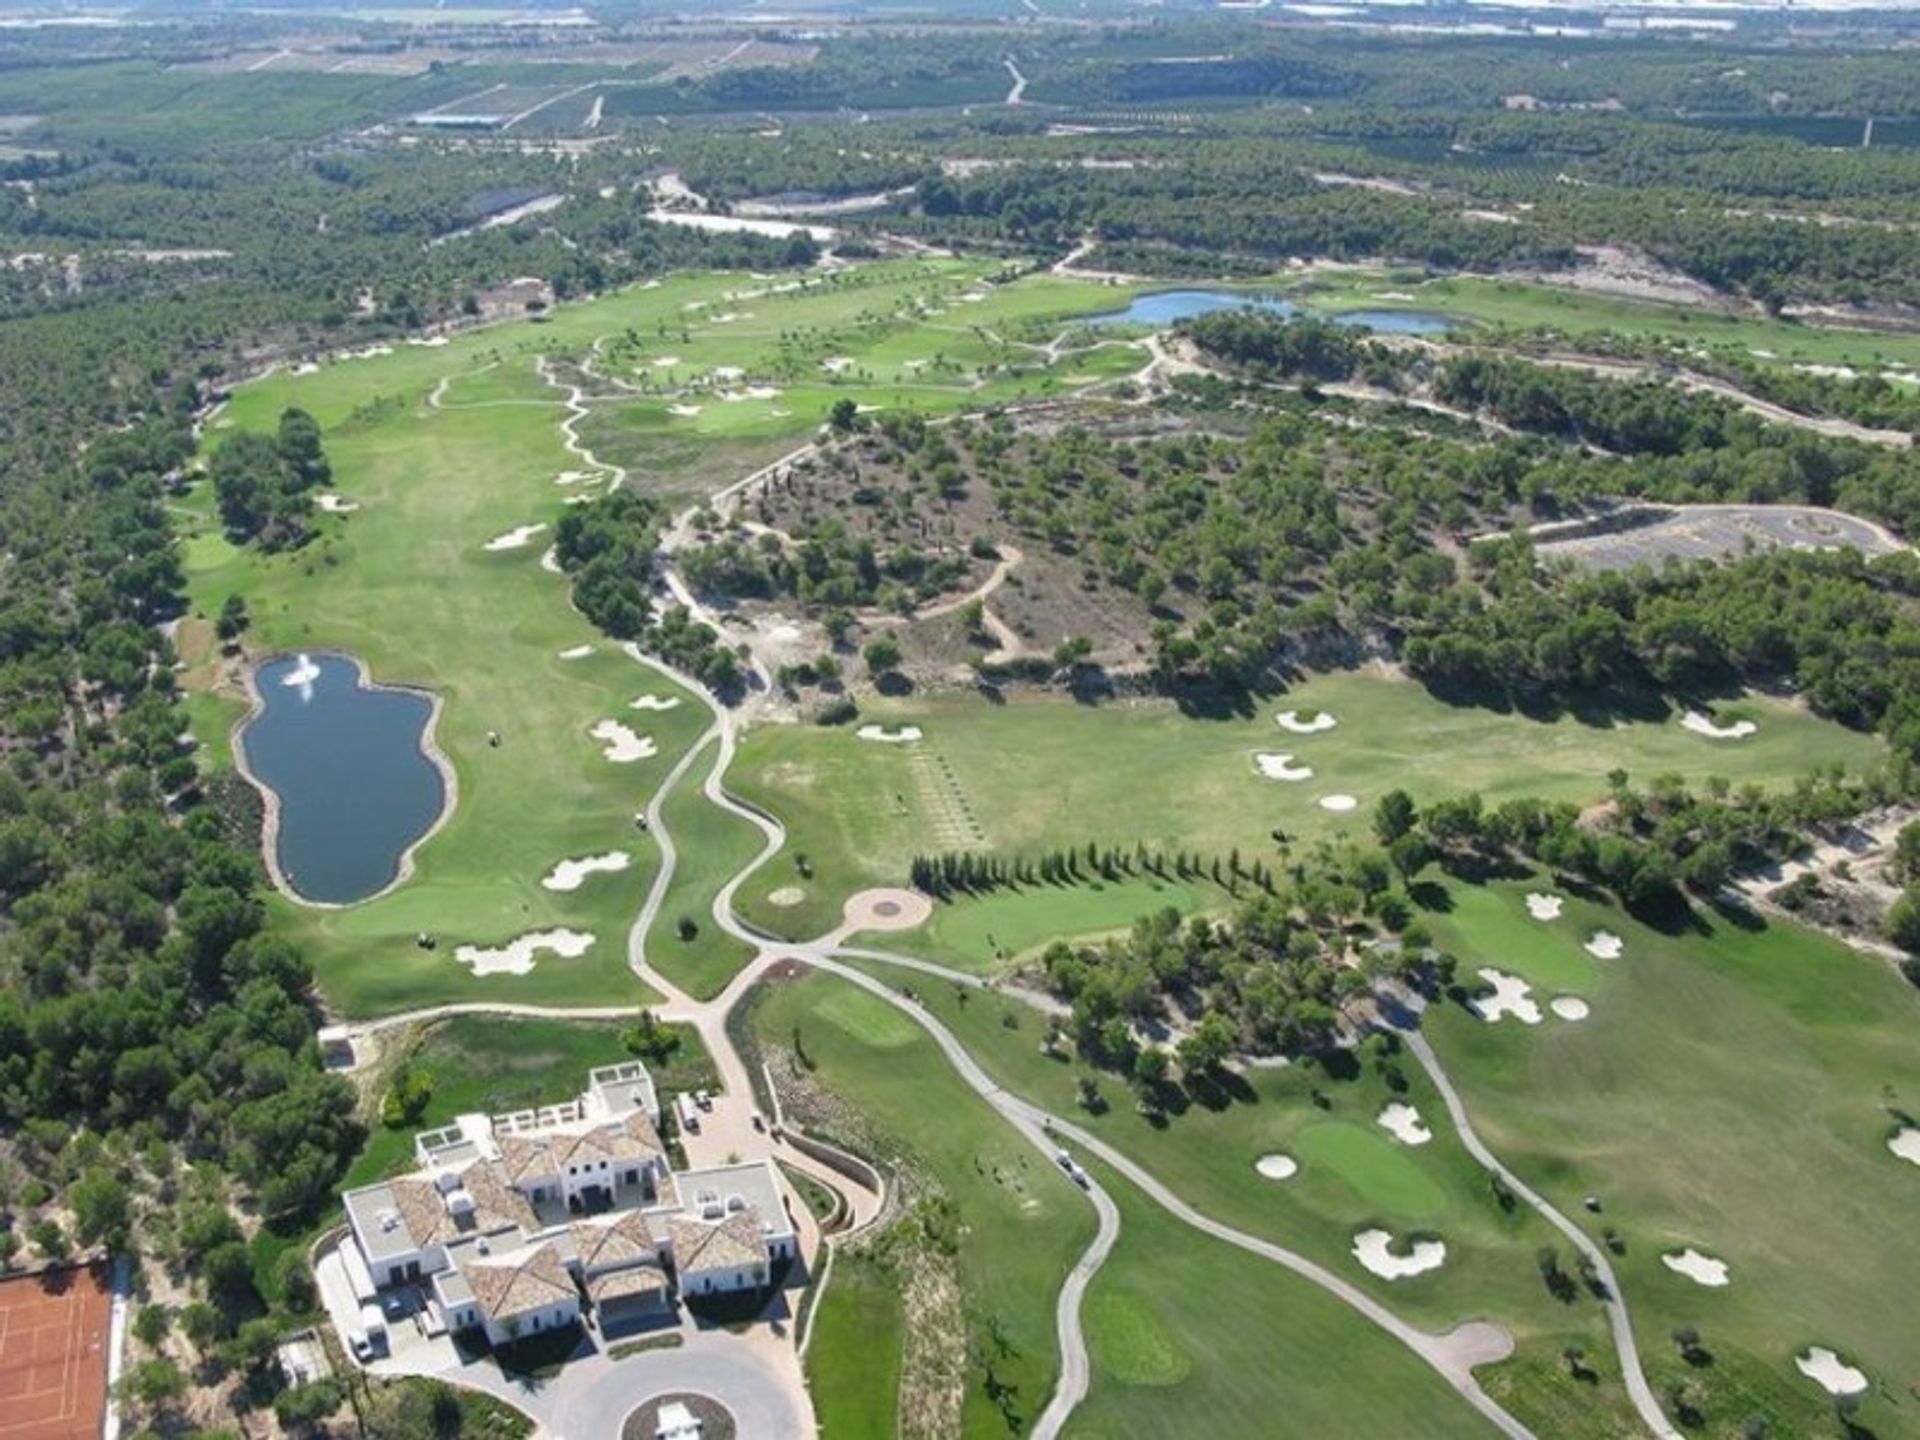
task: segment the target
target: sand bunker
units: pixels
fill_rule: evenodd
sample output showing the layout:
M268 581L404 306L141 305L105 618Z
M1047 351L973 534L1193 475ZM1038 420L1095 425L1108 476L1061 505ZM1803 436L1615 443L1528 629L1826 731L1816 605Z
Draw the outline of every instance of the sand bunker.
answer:
M664 711L673 709L681 703L680 698L676 696L660 696L649 694L638 697L629 703L629 709L641 711Z
M467 945L457 947L454 954L455 961L468 966L475 977L493 974L523 975L531 972L540 951L550 951L565 959L579 958L595 941L592 935L562 928L523 935L501 947L489 948Z
M1920 1127L1906 1126L1887 1141L1888 1150L1897 1157L1920 1166Z
M680 357L673 355L654 357L651 363L654 368L659 369L672 368L680 363Z
M820 363L820 367L829 373L837 375L846 372L854 366L855 362L852 358L843 356L824 358Z
M1284 729L1297 734L1312 734L1334 729L1338 722L1335 716L1327 712L1313 712L1310 718L1303 718L1300 711L1289 710L1276 715L1277 723Z
M581 644L558 651L559 658L566 660L575 660L589 657L594 651L594 647L590 644Z
M1414 1241L1403 1255L1394 1252L1394 1236L1384 1229L1371 1229L1355 1235L1351 1252L1367 1270L1377 1276L1391 1280L1413 1276L1438 1268L1445 1260L1446 1248L1443 1242L1436 1240Z
M498 552L521 548L528 544L532 538L548 529L547 523L542 522L520 526L493 538L485 543L484 549L490 552Z
M1795 1364L1802 1373L1817 1383L1831 1395L1840 1396L1857 1394L1865 1391L1869 1385L1868 1376L1862 1371L1844 1363L1835 1352L1824 1347L1814 1346L1803 1355L1795 1357Z
M1255 1170L1264 1178L1279 1181L1289 1179L1298 1172L1298 1163L1291 1157L1277 1152L1260 1157L1255 1163Z
M1540 921L1553 921L1561 915L1564 903L1563 898L1555 895L1535 892L1527 894L1525 903L1530 917Z
M1671 1270L1686 1277L1703 1286L1711 1288L1725 1287L1730 1281L1729 1268L1726 1262L1708 1256L1690 1247L1677 1252L1662 1253L1662 1263Z
M627 726L615 720L607 719L596 723L588 733L592 738L605 742L603 752L606 758L615 763L630 763L658 754L658 747L651 738L639 735Z
M1616 959L1623 951L1623 942L1621 938L1606 930L1595 931L1583 947L1589 954L1601 959Z
M1739 720L1730 725L1720 725L1709 716L1699 711L1689 710L1682 717L1681 724L1687 730L1715 739L1736 739L1748 737L1756 732L1758 726L1751 720Z
M807 893L799 886L786 886L777 889L770 893L767 898L769 903L779 908L792 908L804 902Z
M599 475L593 472L577 470L565 470L555 475L553 483L558 486L569 486L599 480Z
M1394 1102L1387 1105L1379 1114L1376 1122L1404 1145L1421 1145L1431 1142L1432 1132L1425 1124L1416 1108L1402 1102Z
M916 742L923 738L923 731L918 726L904 725L894 729L873 724L860 726L856 733L857 738L867 741L895 744Z
M703 408L699 405L675 404L668 407L668 414L681 418L690 418L698 416Z
M734 366L721 366L714 369L713 374L715 378L724 381L732 381L742 379L746 372L742 367Z
M592 875L598 873L614 873L626 870L630 862L628 852L612 851L603 854L561 861L541 881L542 886L550 891L567 892L575 891Z
M542 554L540 563L543 570L556 575L564 575L565 572L559 561L556 547L548 547Z
M1320 797L1317 802L1320 808L1332 812L1341 813L1353 811L1358 805L1358 798L1348 794L1337 793Z
M1556 1017L1568 1021L1582 1021L1590 1015L1590 1007L1587 1001L1574 996L1557 996L1550 1001L1549 1008Z
M1290 754L1259 752L1253 756L1255 765L1260 774L1270 779L1293 782L1309 779L1314 773L1311 767L1302 765L1297 766L1292 763L1294 757Z
M1484 966L1477 971L1479 977L1494 988L1491 994L1476 998L1473 1003L1475 1009L1487 1022L1497 1022L1509 1014L1527 1025L1539 1025L1543 1018L1539 1005L1531 996L1531 985L1519 977Z
M358 503L349 501L336 493L317 493L314 498L319 509L327 513L343 514L357 511L360 507Z

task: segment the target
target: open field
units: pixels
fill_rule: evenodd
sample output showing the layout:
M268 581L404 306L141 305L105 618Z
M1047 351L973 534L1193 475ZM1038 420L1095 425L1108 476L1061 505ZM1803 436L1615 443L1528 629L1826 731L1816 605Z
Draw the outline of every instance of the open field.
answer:
M1920 1282L1920 1253L1886 1217L1910 1213L1920 1195L1920 1171L1887 1151L1899 1114L1920 1111L1920 1064L1911 1041L1920 1018L1920 997L1881 962L1783 924L1748 929L1707 913L1695 933L1671 937L1643 927L1618 911L1570 896L1559 921L1529 920L1523 897L1544 878L1475 889L1450 883L1453 907L1427 916L1439 942L1471 964L1484 962L1590 998L1592 1015L1580 1023L1488 1024L1453 1006L1432 1017L1428 1026L1488 1145L1590 1231L1616 1226L1628 1245L1616 1262L1655 1387L1686 1381L1714 1436L1734 1436L1750 1413L1768 1418L1773 1436L1835 1433L1827 1395L1793 1368L1794 1355L1823 1344L1866 1371L1874 1386L1857 1419L1882 1440L1920 1434L1920 1325L1910 1300ZM1666 1268L1660 1255L1687 1245L1729 1264L1730 1284L1706 1289ZM1595 962L1576 946L1601 925L1624 939L1620 958ZM1690 1367L1667 1337L1679 1326L1695 1326L1713 1363ZM1604 1214L1587 1215L1580 1197L1600 1195Z
M1544 1434L1605 1436L1621 1433L1627 1412L1600 1310L1589 1298L1566 1304L1549 1297L1535 1266L1535 1251L1554 1236L1530 1210L1501 1208L1481 1171L1448 1128L1442 1104L1410 1058L1252 1068L1217 1085L1168 1094L1169 1119L1158 1126L1141 1115L1121 1078L1041 1053L1042 1020L1018 1001L960 991L891 966L862 964L874 976L914 992L1005 1088L1097 1132L1209 1216L1308 1255L1372 1292L1411 1322L1438 1333L1474 1317L1493 1320L1510 1330L1518 1347L1514 1358L1479 1373L1489 1392ZM1399 1236L1437 1235L1448 1247L1439 1270L1391 1282L1371 1275L1350 1254L1354 1234L1377 1225ZM1403 1146L1375 1122L1383 1108L1394 1101L1414 1105L1434 1137L1426 1145ZM1576 1382L1558 1364L1567 1343L1583 1345L1597 1372L1593 1383ZM1259 1175L1255 1161L1277 1152L1299 1161L1299 1173L1283 1183ZM1079 1106L1080 1077L1093 1077L1104 1103L1096 1113Z
M742 908L759 924L796 937L820 932L837 895L868 883L901 881L912 854L971 848L1014 853L1095 841L1275 858L1274 828L1282 829L1293 846L1342 835L1367 836L1370 807L1386 790L1404 786L1420 800L1477 788L1490 803L1525 794L1581 802L1600 796L1609 770L1779 784L1822 763L1869 764L1882 752L1880 742L1761 696L1742 700L1759 733L1738 742L1713 741L1681 728L1677 712L1645 720L1563 714L1545 721L1440 701L1415 684L1368 670L1316 675L1235 717L1208 720L1184 715L1168 700L1129 700L1088 707L1060 697L1019 697L999 706L968 695L865 701L863 721L921 726L926 738L908 746L864 743L846 728L770 727L754 730L744 743L734 788L783 817L821 875L818 906L780 912L764 902L777 877L757 877L741 890ZM1290 754L1315 771L1305 782L1269 781L1254 771L1257 752ZM1276 711L1333 712L1339 727L1316 735L1290 734L1275 724ZM944 836L937 817L956 794L978 820L983 839ZM1353 795L1357 808L1337 814L1316 803L1329 794Z
M855 1105L867 1127L932 1182L952 1207L938 1227L953 1242L965 1313L939 1317L942 1324L964 1323L968 1333L963 1433L969 1436L1004 1436L1009 1424L985 1388L989 1364L1012 1416L1029 1426L1046 1403L1058 1365L1053 1301L1068 1269L1094 1235L1094 1214L1061 1173L968 1089L918 1027L880 1000L832 977L813 976L774 987L753 1015L763 1043L787 1045L796 1031L814 1068L809 1079ZM876 1281L900 1285L899 1271L872 1273L842 1291L837 1278L826 1292L809 1361L811 1374L828 1378L814 1396L823 1432L846 1437L890 1437L896 1434L896 1402L885 1392L897 1374L903 1335L895 1307ZM861 1322L878 1317L891 1322L876 1330Z
M949 262L884 266L777 287L735 275L689 274L530 320L277 375L241 388L211 426L214 442L234 428L270 429L285 406L304 407L322 424L337 490L361 509L321 519L319 538L289 555L235 549L219 532L204 484L181 509L192 598L202 618L239 593L253 616L249 652L333 648L359 655L379 681L420 685L446 700L437 736L458 777L458 801L444 828L419 850L415 878L385 897L339 911L275 902L277 922L313 957L331 1006L355 1018L435 1002L489 998L597 1005L647 998L625 967L625 934L657 863L653 843L633 823L657 784L706 722L693 700L638 718L627 706L642 692L672 698L675 688L622 654L571 611L565 581L542 567L545 532L516 548L487 551L487 542L525 525L552 526L590 482L555 483L594 467L564 445L562 391L543 383L533 364L543 354L580 355L605 335L662 336L688 368L678 383L733 394L721 368L768 375L814 346L856 348L923 325L921 310L966 293L984 297L961 307L988 326L1105 302L1097 289L1042 277L1013 286L980 288L984 267ZM716 445L747 433L786 449L810 436L831 397L949 409L1055 384L1049 373L1000 375L900 393L853 384L824 387L819 407L701 399L701 423L686 432ZM227 729L241 711L237 691L218 671L205 624L189 620L182 633L196 734L212 763L227 764ZM594 936L579 960L543 956L527 974L472 975L453 958L458 944L496 946L522 934L561 927ZM630 764L613 763L587 731L609 717L643 730L659 753ZM631 865L561 893L541 884L559 861L626 851ZM651 398L614 391L606 404L645 413L632 427L664 434L679 423ZM723 305L752 307L755 323L719 324L706 317Z
M499 1113L562 1102L580 1093L592 1068L633 1059L619 1038L626 1027L620 1023L467 1015L431 1022L412 1032L387 1032L382 1067L404 1058L433 1077L432 1095L421 1115L396 1130L374 1122L366 1142L341 1185L345 1190L413 1167L413 1135L449 1124L462 1113ZM647 1062L662 1095L714 1085L714 1072L696 1030L682 1026L680 1051L666 1064Z

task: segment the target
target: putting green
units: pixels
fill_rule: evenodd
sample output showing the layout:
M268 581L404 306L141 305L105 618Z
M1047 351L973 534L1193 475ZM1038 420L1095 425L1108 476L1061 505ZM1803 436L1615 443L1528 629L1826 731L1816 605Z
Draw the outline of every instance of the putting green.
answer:
M1319 1121L1302 1126L1290 1143L1294 1157L1315 1173L1330 1173L1345 1184L1364 1208L1379 1210L1392 1219L1427 1220L1444 1214L1449 1203L1445 1191L1403 1150L1383 1134L1346 1121Z
M1104 1372L1123 1384L1156 1387L1178 1384L1192 1371L1192 1358L1160 1320L1150 1299L1116 1287L1101 1287L1087 1301L1083 1319L1092 1360Z

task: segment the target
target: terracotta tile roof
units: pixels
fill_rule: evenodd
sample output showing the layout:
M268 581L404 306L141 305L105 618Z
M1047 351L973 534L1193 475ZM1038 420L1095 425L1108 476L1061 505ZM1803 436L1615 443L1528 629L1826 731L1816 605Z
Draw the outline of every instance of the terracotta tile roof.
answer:
M470 1261L461 1268L478 1306L490 1319L503 1320L577 1295L561 1259L552 1245L543 1243L518 1263L483 1264Z
M510 1135L500 1138L498 1145L502 1163L509 1178L516 1182L530 1175L549 1175L558 1173L546 1139L532 1139L522 1136Z
M669 1282L665 1271L658 1264L644 1263L597 1276L588 1282L588 1293L596 1306L612 1301L649 1295L665 1295Z
M669 1224L676 1268L683 1274L708 1270L736 1268L767 1263L767 1248L764 1230L758 1211L749 1206L729 1214L717 1222L682 1216L670 1217Z
M394 1180L390 1187L395 1206L416 1248L425 1249L459 1234L459 1227L447 1208L442 1194L433 1182L412 1178Z
M502 1162L483 1161L470 1166L461 1175L462 1184L474 1201L474 1230L491 1232L514 1226L530 1232L541 1227L529 1200L511 1185Z
M658 1251L659 1241L643 1213L635 1210L625 1212L610 1223L575 1222L570 1228L581 1264L588 1270L616 1267L650 1259Z

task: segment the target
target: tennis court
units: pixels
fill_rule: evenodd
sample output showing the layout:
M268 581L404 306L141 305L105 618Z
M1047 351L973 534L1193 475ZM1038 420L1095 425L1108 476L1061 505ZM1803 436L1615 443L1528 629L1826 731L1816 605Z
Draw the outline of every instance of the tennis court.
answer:
M78 1267L0 1282L0 1440L96 1440L101 1433L106 1395L111 1297L110 1277L106 1266Z

